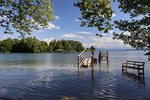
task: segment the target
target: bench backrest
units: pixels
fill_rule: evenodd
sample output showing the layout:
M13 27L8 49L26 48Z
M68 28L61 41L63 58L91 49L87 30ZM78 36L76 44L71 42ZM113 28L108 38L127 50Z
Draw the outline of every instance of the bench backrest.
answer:
M137 65L143 66L144 69L145 63L146 62L135 61L131 61L127 60L126 64L129 65L139 66Z

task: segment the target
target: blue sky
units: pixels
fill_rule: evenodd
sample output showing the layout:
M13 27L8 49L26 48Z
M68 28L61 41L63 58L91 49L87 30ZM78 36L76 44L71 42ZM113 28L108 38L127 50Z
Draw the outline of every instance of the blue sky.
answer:
M74 7L73 3L75 3L78 1L76 0L51 0L52 4L53 2L55 6L53 8L55 17L55 21L51 21L50 20L48 29L42 29L41 27L39 31L35 30L31 30L33 31L31 36L33 37L34 36L41 41L46 41L48 44L51 40L56 39L56 40L61 39L78 41L82 42L83 46L86 48L92 46L92 45L97 48L101 48L105 49L109 48L114 49L120 48L125 49L131 49L131 47L127 45L125 46L121 40L113 40L112 37L112 33L113 31L122 33L121 32L121 31L117 29L110 30L109 33L100 38L101 37L96 36L96 33L103 33L97 30L97 28L81 27L80 28L80 23L82 23L78 20L81 15L80 11L78 7ZM114 20L127 19L129 19L130 18L128 14L125 14L121 12L120 11L118 8L118 3L116 2L114 3L113 1L112 5L115 12L112 18L112 24ZM5 28L0 27L0 32L1 32L0 36L0 40L6 39L9 38L19 38L17 37L21 35L14 30L14 34L13 35L7 34L3 34ZM29 37L29 35L26 35L26 37ZM126 32L127 34L129 33L127 32Z

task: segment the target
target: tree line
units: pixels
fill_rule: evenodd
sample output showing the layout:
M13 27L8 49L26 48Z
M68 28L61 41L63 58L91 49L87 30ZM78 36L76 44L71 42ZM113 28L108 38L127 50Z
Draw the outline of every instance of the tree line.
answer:
M40 41L35 37L31 38L33 37L28 37L24 38L20 39L20 40L16 38L14 39L8 38L4 40L0 41L0 53L40 53L53 52L58 49L61 49L65 51L66 52L80 52L84 50L84 48L81 42L77 41L69 40L58 40L56 41L55 39L49 43L49 45L45 42L44 41Z

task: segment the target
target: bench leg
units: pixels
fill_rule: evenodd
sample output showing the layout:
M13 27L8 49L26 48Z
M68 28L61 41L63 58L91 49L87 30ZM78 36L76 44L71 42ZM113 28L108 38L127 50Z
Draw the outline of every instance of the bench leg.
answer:
M122 73L125 69L126 71L127 73L127 68L124 69L122 65Z

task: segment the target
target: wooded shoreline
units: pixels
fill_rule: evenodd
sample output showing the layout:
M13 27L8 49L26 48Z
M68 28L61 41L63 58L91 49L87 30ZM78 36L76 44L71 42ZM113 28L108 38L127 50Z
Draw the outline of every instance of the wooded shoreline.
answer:
M33 37L26 37L28 38L23 38L19 40L20 39L15 38L15 39L8 38L4 40L0 41L0 53L43 53L54 52L58 50L63 50L65 52L80 52L84 50L84 48L81 42L72 40L56 40L58 41L54 40L56 39L52 40L48 45L47 42L41 41L39 40L35 37L31 38Z

